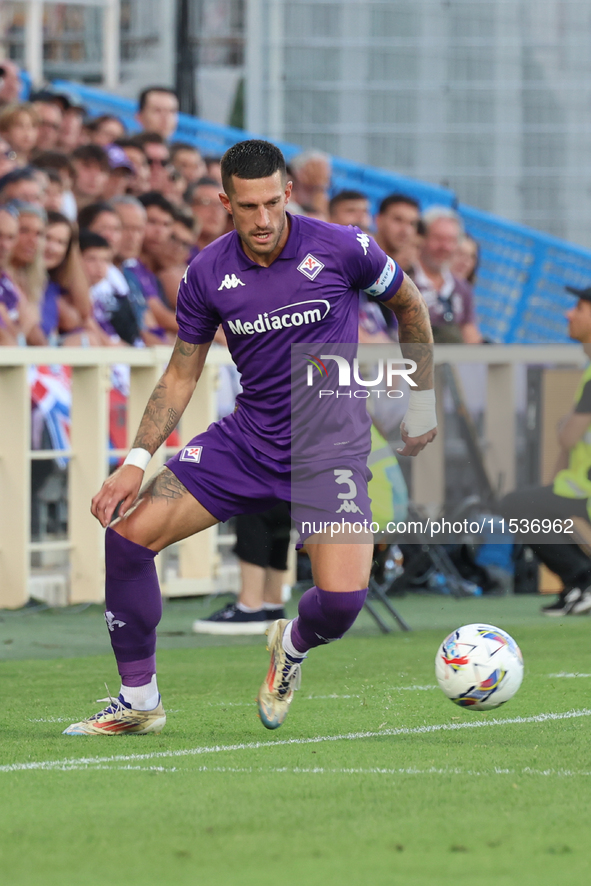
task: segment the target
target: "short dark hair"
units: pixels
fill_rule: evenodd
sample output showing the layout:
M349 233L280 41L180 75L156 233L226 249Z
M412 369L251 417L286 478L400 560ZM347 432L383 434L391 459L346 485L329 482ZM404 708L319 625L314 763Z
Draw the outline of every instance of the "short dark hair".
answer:
M84 207L79 211L78 218L78 222L80 229L89 229L99 215L105 212L112 213L116 213L116 211L112 205L105 201L100 201L88 205Z
M205 176L196 181L189 184L183 196L184 203L191 204L196 190L200 187L205 186L213 186L218 189L220 188L220 184L218 180Z
M329 203L329 213L332 213L338 204L351 200L362 200L367 201L368 199L367 195L357 190L342 190L332 197Z
M140 202L146 209L151 206L156 206L168 214L174 219L176 214L176 210L172 203L163 196L161 192L157 191L149 191L138 198Z
M4 175L0 180L0 192L8 185L21 181L36 181L35 171L32 166L27 166L12 170Z
M155 132L145 131L133 136L129 141L130 146L134 146L145 150L145 144L160 144L168 147L166 140L159 134Z
M379 206L378 214L383 214L393 205L402 203L411 206L420 211L420 203L415 199L405 194L399 193L392 193L394 194L387 195L381 202Z
M74 170L70 158L66 153L58 151L51 151L47 150L39 153L35 155L32 162L35 168L41 169L46 171L55 170L67 170L70 175L74 175Z
M171 144L170 147L171 158L174 158L178 152L182 150L195 152L201 156L201 152L197 146L188 142L177 141Z
M124 121L119 117L113 114L103 114L88 120L85 124L86 129L91 132L96 132L103 123L113 120L120 124L126 132L126 127Z
M192 215L188 214L181 208L176 208L174 219L176 223L177 222L183 225L186 229L192 233L194 233L195 221Z
M113 144L124 149L130 147L140 150L145 153L143 146L138 143L134 137L127 136L115 140Z
M99 126L106 122L110 121L114 121L120 124L124 130L126 130L126 126L123 120L118 116L114 114L107 113L100 115L94 119L95 126Z
M269 177L280 170L283 180L287 177L285 160L279 148L266 140L251 139L237 143L226 151L221 160L221 171L224 190L228 194L232 187L232 176L250 180Z
M50 182L62 185L62 179L58 171L52 168L47 168L49 169L43 170L47 176Z
M138 109L140 112L145 108L149 94L153 92L166 93L174 96L178 101L178 97L174 89L164 86L150 86L145 88L139 93L138 100Z
M54 104L58 104L58 106L62 107L62 103L56 94L47 89L41 89L31 92L29 95L28 101L32 103Z
M84 229L80 231L79 240L79 246L82 253L91 248L102 248L111 249L109 242L99 234Z
M107 154L101 146L93 144L88 144L77 147L71 154L72 160L78 160L84 163L88 163L93 162L100 166L103 171L110 172L110 166Z
M69 227L72 232L73 229L73 225L71 221L62 213L52 210L47 210L47 225L61 224L65 224Z

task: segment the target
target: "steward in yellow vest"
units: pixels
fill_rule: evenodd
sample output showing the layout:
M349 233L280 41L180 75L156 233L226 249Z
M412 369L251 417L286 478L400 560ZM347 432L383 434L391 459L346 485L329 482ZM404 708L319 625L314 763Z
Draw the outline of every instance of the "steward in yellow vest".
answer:
M591 521L591 364L582 375L576 394L574 408L559 424L558 433L560 452L553 483L544 487L528 487L511 492L501 501L499 509L514 539L527 544L541 561L563 581L564 588L555 601L542 607L542 612L550 616L581 615L591 612L591 560L573 540L574 516ZM591 357L591 287L582 290L566 288L578 298L577 304L566 313L569 337L583 344L587 356Z
M568 467L558 471L554 479L553 490L556 495L568 498L587 499L587 511L589 515L589 504L591 497L591 421L583 434L568 451ZM591 363L584 372L577 389L575 396L573 414L581 417L581 421L585 422L587 416L591 415Z

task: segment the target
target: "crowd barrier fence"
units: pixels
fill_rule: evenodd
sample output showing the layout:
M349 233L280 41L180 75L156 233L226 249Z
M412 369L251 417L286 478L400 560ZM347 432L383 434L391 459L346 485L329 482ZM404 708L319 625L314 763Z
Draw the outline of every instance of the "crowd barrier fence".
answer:
M90 502L108 474L110 460L127 452L108 449L108 401L111 384L110 367L115 363L126 363L130 369L130 388L126 423L131 434L135 432L147 401L170 356L170 348L122 349L115 355L112 349L88 348L0 348L0 412L4 417L0 427L0 608L15 608L26 604L31 592L31 553L67 550L69 554L69 603L96 602L103 600L104 572L104 530L90 514ZM72 396L70 445L66 450L32 450L31 445L31 394L28 373L30 365L70 365L72 373ZM31 541L31 462L36 459L68 459L68 535L67 539ZM208 589L217 564L217 531L215 527L179 544L179 577L162 576L165 594L169 596L200 592L205 585ZM216 379L220 362L229 362L228 354L220 349L211 351L199 385L182 419L180 431L191 437L203 430L216 418ZM163 446L150 461L145 477L156 472L171 453Z
M4 348L0 349L0 447L0 608L18 608L29 600L32 576L31 555L36 552L67 550L69 562L68 603L102 602L104 575L104 530L90 514L90 501L108 474L110 458L125 453L107 449L107 421L111 366L114 362L129 364L131 377L126 424L133 435L146 403L171 353L169 348L111 350L88 348ZM435 348L435 363L488 365L484 411L484 455L491 477L503 477L503 493L513 488L515 482L516 398L515 370L518 363L582 367L587 362L582 348L572 345L550 346L444 346ZM28 367L54 363L72 367L72 398L70 446L61 450L31 450L31 400ZM66 539L31 541L31 461L54 458L69 459L68 532ZM223 540L215 527L179 543L178 572L160 574L165 597L212 592L212 580L219 567L219 547ZM440 432L426 454L412 461L413 501L429 510L444 499L445 476L443 395L438 398ZM181 421L181 438L187 440L206 428L215 418L218 367L232 362L227 350L211 349L202 377ZM146 472L147 477L160 468L168 454L164 448L156 453ZM380 354L374 346L360 346L359 359L373 360Z

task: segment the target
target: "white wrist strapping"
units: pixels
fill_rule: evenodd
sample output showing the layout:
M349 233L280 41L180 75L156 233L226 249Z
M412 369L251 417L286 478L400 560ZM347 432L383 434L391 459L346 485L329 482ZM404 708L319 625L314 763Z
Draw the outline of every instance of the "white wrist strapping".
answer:
M152 457L151 453L142 448L132 448L125 459L123 464L136 466L145 471Z
M416 391L410 391L409 404L403 422L410 437L417 437L433 429L437 426L437 422L435 402L435 393L433 389L428 390Z

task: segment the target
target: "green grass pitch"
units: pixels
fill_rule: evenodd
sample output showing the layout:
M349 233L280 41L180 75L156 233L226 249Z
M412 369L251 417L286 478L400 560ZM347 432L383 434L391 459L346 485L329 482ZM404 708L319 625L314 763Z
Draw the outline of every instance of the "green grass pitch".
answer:
M165 606L159 655L160 685L170 720L161 736L66 737L59 734L68 723L98 710L95 699L105 696L103 681L116 693L118 682L99 608L70 612L0 613L0 669L2 692L0 727L0 881L7 886L99 886L174 886L222 886L356 884L422 886L477 883L481 886L577 886L591 883L591 671L589 618L544 619L538 612L539 598L471 599L405 598L398 606L415 631L381 636L364 613L347 639L313 652L305 664L302 685L285 725L275 733L264 730L255 714L254 697L268 665L262 637L230 641L192 636L190 620L207 612L206 602L182 601ZM448 630L480 619L510 631L523 649L526 668L522 689L510 703L488 714L457 709L435 686L433 666L436 649Z

